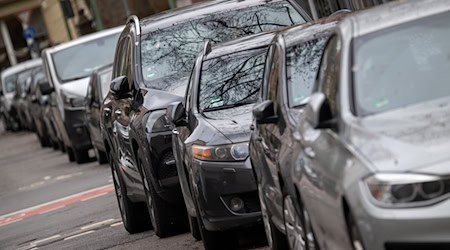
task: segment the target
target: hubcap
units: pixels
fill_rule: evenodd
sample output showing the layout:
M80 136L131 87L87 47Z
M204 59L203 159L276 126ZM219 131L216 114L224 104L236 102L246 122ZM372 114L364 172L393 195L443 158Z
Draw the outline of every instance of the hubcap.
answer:
M295 208L291 196L287 195L284 200L284 216L286 231L287 236L290 249L301 250L306 250L305 232L304 227L300 218Z
M144 186L146 194L147 200L147 204L153 228L156 228L155 217L156 217L155 214L153 200L151 196L150 188L150 184L146 175L146 173L144 169L142 163L140 166L142 170L144 179Z
M261 206L261 210L264 226L265 231L269 247L272 249L273 249L272 229L269 220L269 218L263 194L262 187L259 183L258 185L258 190L259 198Z

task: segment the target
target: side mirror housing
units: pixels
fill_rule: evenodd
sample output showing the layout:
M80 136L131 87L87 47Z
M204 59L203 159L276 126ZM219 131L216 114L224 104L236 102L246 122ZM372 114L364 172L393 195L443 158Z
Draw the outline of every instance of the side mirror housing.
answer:
M326 97L322 92L318 92L313 94L312 94L307 105L306 105L304 113L305 119L312 127L316 129L329 128L336 128L336 123L331 111L330 106Z
M110 85L110 90L114 97L118 99L123 99L131 96L130 94L131 90L129 85L128 80L126 76L120 76L114 79L113 79Z
M42 80L38 82L39 87L40 91L42 94L43 95L47 95L51 94L54 90L55 89L51 86L50 85L48 81L46 80Z
M176 127L185 126L187 125L186 118L185 108L181 102L174 102L169 105L166 111L166 116L169 122L170 123L174 124Z
M253 107L253 115L255 118L257 124L267 124L274 123L278 121L278 117L275 114L274 106L272 101L268 100L266 100L258 104Z

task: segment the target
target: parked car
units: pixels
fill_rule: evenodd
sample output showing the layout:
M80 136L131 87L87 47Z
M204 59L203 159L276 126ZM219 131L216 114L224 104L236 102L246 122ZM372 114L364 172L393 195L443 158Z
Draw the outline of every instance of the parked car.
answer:
M100 121L101 117L100 110L101 104L108 93L110 88L112 69L112 65L108 65L95 71L91 75L89 83L87 90L87 94L85 103L86 107L86 117L85 119L91 140L96 156L97 160L99 164L103 164L108 162L107 153L105 148L104 141L101 135L100 126Z
M296 164L288 173L298 195L298 200L292 200L299 210L285 209L287 218L300 218L291 221L309 221L305 224L298 223L299 227L314 233L317 244L322 249L368 249L372 250L393 249L450 249L450 202L449 195L450 191L449 124L450 85L444 80L449 78L449 65L450 6L446 0L413 1L396 2L361 12L342 21L327 43L318 75L318 91L311 95L301 119L308 122L299 123L296 138L300 145L294 153L285 157Z
M16 65L6 69L1 72L1 84L2 82L1 99L3 112L2 115L5 125L6 130L12 130L16 131L20 129L21 126L16 108L12 106L13 99L16 92L16 87L17 75L22 72L27 70L38 66L42 64L42 59L34 59Z
M85 108L84 103L90 74L97 69L112 62L118 37L124 27L118 27L87 35L75 40L47 49L42 52L42 56L46 73L49 83L48 88L42 88L44 95L50 94L54 96L50 98L55 102L55 106L51 105L53 118L60 136L59 139L66 149L70 161L75 161L78 163L83 163L90 160L88 152L92 147L88 132L84 122L85 114Z
M16 85L16 89L15 94L13 100L13 105L17 111L20 123L22 128L33 132L35 128L33 122L31 115L29 112L29 104L28 99L30 91L31 79L32 75L37 71L42 70L42 65L20 72L17 76Z
M111 90L105 99L101 112L102 116L101 127L106 149L109 153L119 205L126 229L131 233L145 230L147 221L143 220L149 213L156 236L165 237L181 231L187 223L184 204L172 150L171 131L165 117L167 106L173 102L182 100L193 64L205 41L221 42L310 20L293 1L282 1L248 0L242 1L215 1L202 3L152 16L141 21L134 17L130 18L119 40L113 68ZM148 210L142 207L142 202L147 203ZM189 211L190 215L195 216L195 211Z
M31 115L32 123L35 127L35 132L42 147L48 147L53 146L52 136L50 135L51 131L50 132L45 123L44 116L45 109L48 104L48 96L40 94L39 82L46 81L46 77L44 71L42 67L40 67L31 75L29 80L30 82L29 93L27 96L28 107L29 107L28 113Z
M280 32L274 39L273 44L269 50L261 96L253 110L254 119L252 126L253 131L250 143L250 159L246 163L254 169L257 183L266 235L271 249L318 249L308 219L307 210L298 210L303 208L293 184L291 175L299 163L295 160L298 151L302 148L298 141L297 127L304 122L302 118L303 109L314 89L314 84L325 45L328 38L344 14L340 14L335 16L321 19ZM292 208L300 212L292 214ZM299 214L299 217L291 217Z
M237 229L254 225L261 220L259 201L253 170L245 164L248 153L248 142L250 138L251 109L258 96L263 77L264 68L268 46L274 37L274 32L255 35L212 47L209 41L205 46L205 50L198 58L190 77L184 101L171 104L167 110L168 121L174 124L173 147L176 162L185 202L187 206L193 206L197 215L189 218L195 231L199 231L206 249L232 249L238 247Z

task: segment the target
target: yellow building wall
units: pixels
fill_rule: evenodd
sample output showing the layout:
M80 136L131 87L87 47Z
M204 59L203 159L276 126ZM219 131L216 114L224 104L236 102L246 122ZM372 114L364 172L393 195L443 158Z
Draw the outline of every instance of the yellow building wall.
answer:
M52 45L70 40L64 21L64 16L60 5L58 0L43 0L41 6L42 13L46 26L49 40ZM77 38L77 33L73 19L73 18L67 21L71 31L72 39Z

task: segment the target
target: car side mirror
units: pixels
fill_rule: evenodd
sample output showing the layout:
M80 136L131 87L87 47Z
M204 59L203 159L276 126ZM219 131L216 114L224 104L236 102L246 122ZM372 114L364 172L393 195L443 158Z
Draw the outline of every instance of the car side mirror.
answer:
M130 91L131 93L131 91L128 80L126 76L120 76L114 79L113 79L110 85L110 90L113 96L117 99L123 99L131 96Z
M166 116L168 120L168 122L173 124L177 127L185 126L187 125L186 118L186 112L182 102L175 102L170 104L167 108L166 112Z
M268 100L267 100L255 105L253 108L253 116L255 117L257 125L258 124L269 124L278 122L278 118L275 114L274 106L272 101Z
M332 114L330 106L327 98L324 93L318 92L311 95L309 101L306 106L304 111L305 119L312 127L316 129L331 128L336 128L336 122Z
M42 80L38 82L39 87L40 91L42 94L43 95L47 95L51 94L54 90L55 89L51 86L50 85L48 81L46 80Z

